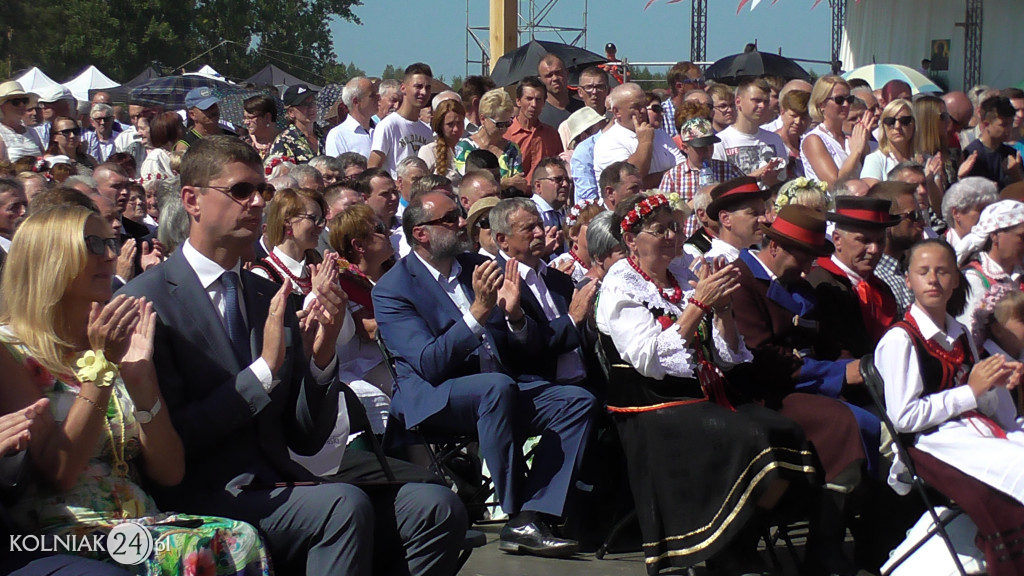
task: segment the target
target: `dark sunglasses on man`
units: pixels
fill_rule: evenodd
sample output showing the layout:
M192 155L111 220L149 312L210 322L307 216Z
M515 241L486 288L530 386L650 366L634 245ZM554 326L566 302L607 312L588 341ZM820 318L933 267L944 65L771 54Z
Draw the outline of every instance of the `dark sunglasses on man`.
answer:
M211 188L219 191L227 195L238 202L244 202L250 199L256 192L260 192L262 196L266 197L266 192L273 194L274 190L273 186L265 182L257 184L253 184L249 182L239 182L229 187L207 185L206 188Z

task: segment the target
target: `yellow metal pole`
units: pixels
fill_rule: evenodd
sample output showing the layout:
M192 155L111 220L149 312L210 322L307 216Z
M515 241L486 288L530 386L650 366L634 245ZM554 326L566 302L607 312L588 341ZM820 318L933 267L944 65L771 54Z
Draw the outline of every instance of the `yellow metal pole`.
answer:
M517 38L518 0L490 0L490 33L489 37L490 55L490 66L492 70L499 58L506 53L513 51L517 46Z

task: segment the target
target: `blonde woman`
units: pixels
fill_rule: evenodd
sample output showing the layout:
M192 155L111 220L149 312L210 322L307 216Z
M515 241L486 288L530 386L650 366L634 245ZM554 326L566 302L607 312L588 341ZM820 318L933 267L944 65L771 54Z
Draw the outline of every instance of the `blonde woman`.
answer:
M919 161L920 157L916 155L915 137L916 133L916 120L911 103L904 99L897 99L886 105L881 114L878 149L866 156L860 177L870 185L887 180L889 172L902 162Z
M839 76L827 75L818 79L812 90L808 108L811 119L819 124L804 136L801 142L801 158L806 178L823 181L831 187L839 179L859 175L864 157L869 153L870 127L874 119L873 113L866 112L854 127L853 133L848 139L842 129L854 98L850 93L850 85Z
M455 167L460 173L464 173L466 158L471 151L480 148L490 151L498 158L500 171L501 188L515 187L525 192L529 189L522 166L522 153L516 144L504 138L504 133L511 124L513 116L513 100L504 89L495 89L484 94L480 101L479 107L481 122L480 129L470 137L460 140L455 146Z
M0 390L0 412L6 413L25 408L47 397L50 410L33 429L28 449L38 482L11 509L20 531L78 537L107 532L126 520L144 526L155 538L154 554L134 569L141 574L208 572L220 574L269 574L268 558L256 530L248 524L219 518L161 513L140 483L143 477L158 486L174 486L182 480L185 466L184 448L165 407L152 360L156 315L150 302L121 295L111 300L111 282L119 249L118 237L102 217L85 207L61 205L35 214L23 223L13 241L4 270L0 303L0 341L0 363L6 379ZM104 552L95 550L95 558L112 561Z

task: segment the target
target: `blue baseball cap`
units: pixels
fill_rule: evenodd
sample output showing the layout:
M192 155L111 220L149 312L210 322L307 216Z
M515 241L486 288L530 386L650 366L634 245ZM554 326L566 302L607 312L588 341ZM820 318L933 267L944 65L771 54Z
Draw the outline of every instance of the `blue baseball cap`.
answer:
M212 90L208 87L200 87L192 89L188 92L185 98L185 104L187 109L198 108L205 111L220 101L220 98L214 96Z

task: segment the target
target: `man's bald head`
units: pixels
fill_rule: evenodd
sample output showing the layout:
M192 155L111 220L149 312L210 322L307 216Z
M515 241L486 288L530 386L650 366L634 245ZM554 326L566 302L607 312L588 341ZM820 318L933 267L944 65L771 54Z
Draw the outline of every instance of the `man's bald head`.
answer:
M788 93L795 90L802 91L810 93L813 88L812 84L806 81L798 79L793 79L784 84L779 93L779 98L780 100Z
M962 127L966 127L969 123L974 110L970 100L964 92L958 91L945 93L942 98L945 103L948 113L953 120Z

